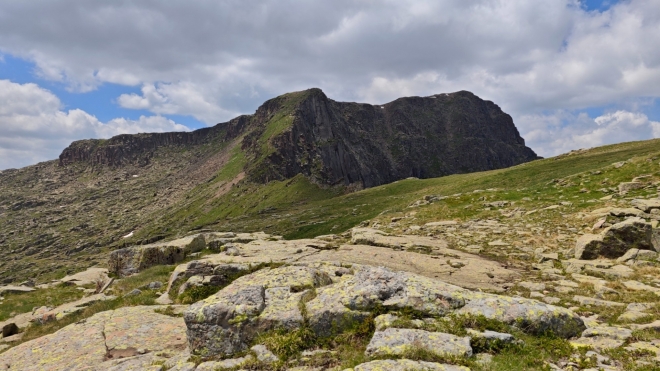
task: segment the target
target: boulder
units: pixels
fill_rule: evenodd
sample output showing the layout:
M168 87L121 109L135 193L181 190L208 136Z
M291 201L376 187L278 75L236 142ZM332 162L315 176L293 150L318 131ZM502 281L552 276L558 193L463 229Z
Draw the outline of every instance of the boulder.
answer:
M582 334L582 337L605 337L613 339L622 340L626 340L632 336L632 331L629 329L619 327L607 326L600 326L586 329Z
M184 315L190 348L195 354L228 356L247 349L257 334L280 328L292 330L306 324L319 337L333 336L360 325L376 311L409 311L432 317L440 317L452 313L463 315L482 315L488 318L520 327L525 331L536 333L552 332L561 337L571 337L580 334L585 328L583 321L574 313L566 309L529 299L508 297L471 291L433 279L406 272L395 272L383 267L354 265L349 269L341 267L342 273L333 281L328 273L338 272L339 266L329 263L315 263L311 265L288 266L272 269L267 268L241 277L214 295L191 306ZM379 319L380 327L387 327L387 323L396 320L393 316Z
M654 209L660 209L660 199L656 198L654 199L634 199L630 202L632 206L647 213Z
M396 360L377 360L361 364L352 369L344 370L347 371L424 371L471 371L467 367L430 362L420 361L416 361L405 359L398 359Z
M354 274L344 276L342 280L336 284L318 289L317 296L306 304L307 313L309 317L309 322L315 332L323 336L332 336L334 331L340 332L365 318L369 316L369 311L379 307L385 307L393 310L402 309L408 309L432 315L440 316L463 306L465 302L462 295L467 290L435 280L405 272L394 272L384 267L353 266Z
M632 216L637 217L641 217L645 215L643 211L636 208L612 208L610 211L610 215L618 217L628 217Z
M19 327L13 322L5 324L2 328L2 337L5 338L19 333Z
M500 348L513 343L515 339L513 335L507 333L503 333L487 330L483 332L477 331L472 329L468 329L467 332L471 340L470 343L473 349L486 351Z
M218 276L217 280L223 281L227 284L244 274L249 273L252 269L251 264L217 262L205 260L199 260L182 264L176 267L169 279L166 290L166 294L170 292L172 288L177 286L194 276Z
M326 273L317 269L305 267L288 266L274 269L264 269L252 274L239 278L216 294L193 305L184 313L190 349L195 354L212 354L229 355L245 350L257 334L277 328L295 329L301 325L304 320L299 305L309 295L309 290L333 283Z
M455 312L458 314L479 315L511 325L519 327L526 332L534 334L541 334L549 332L561 337L569 338L581 333L585 329L585 325L578 315L568 309L529 299L514 297L510 297L474 292L468 299L465 306Z
M608 258L618 258L625 255L627 251L634 248L642 250L653 250L652 235L652 230L651 225L640 218L630 218L622 222L613 225L607 228L600 235L586 234L578 238L575 249L575 255L576 259L595 259L600 256Z
M203 250L206 246L206 243L204 234L196 234L172 241L139 246L134 246L113 251L110 254L108 264L110 272L125 276L136 273L153 266L160 265L174 264L180 262L189 254Z
M640 189L644 187L644 184L640 182L623 182L618 185L619 193L619 194L624 195L628 193L630 191Z
M472 350L469 337L459 337L454 335L438 332L431 332L415 329L407 329L389 328L383 331L376 331L373 336L366 349L365 354L372 357L395 356L400 356L417 349L421 349L434 354L439 357L470 357L472 354Z

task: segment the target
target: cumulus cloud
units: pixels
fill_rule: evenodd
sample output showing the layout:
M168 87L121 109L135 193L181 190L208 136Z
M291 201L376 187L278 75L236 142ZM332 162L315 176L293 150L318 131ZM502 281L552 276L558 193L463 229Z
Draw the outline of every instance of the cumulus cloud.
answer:
M189 130L188 128L161 116L140 117L137 121L119 118L103 123L93 116L79 109L65 111L61 110L61 102L53 93L34 84L19 84L6 80L0 80L0 145L0 169L25 166L41 161L57 158L62 150L72 141L83 138L107 138L124 133L177 131Z
M140 94L123 94L116 100L122 107L148 110L159 115L176 114L193 116L209 125L230 119L240 113L251 113L263 100L285 92L320 86L333 99L383 103L404 95L426 95L467 89L500 105L517 122L549 112L575 112L590 107L616 105L620 103L660 97L660 8L655 0L622 0L603 12L585 10L578 0L550 0L539 3L526 0L451 0L309 1L279 0L239 1L143 1L83 2L72 0L38 2L11 0L0 3L0 51L33 60L41 77L63 83L73 91L89 91L106 82L142 87ZM552 148L538 147L539 152L552 152Z
M141 95L133 93L120 95L117 100L118 104L122 107L132 109L146 109L158 114L167 114L190 115L203 122L212 123L216 123L219 117L224 117L237 116L241 112L228 112L207 99L202 93L203 89L190 82L182 82L174 84L144 84L141 89Z
M542 148L539 154L548 157L567 152L574 149L587 148L616 143L654 138L660 138L660 122L651 120L645 114L620 110L597 116L594 120L584 113L575 114L567 111L557 111L552 114L538 115L523 115L519 122L519 128L525 132L526 143L534 148Z

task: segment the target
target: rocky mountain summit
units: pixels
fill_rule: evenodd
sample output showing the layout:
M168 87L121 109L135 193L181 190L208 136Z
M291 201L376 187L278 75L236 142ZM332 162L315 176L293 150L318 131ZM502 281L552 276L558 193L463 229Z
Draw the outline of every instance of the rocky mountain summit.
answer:
M187 133L167 133L122 135L106 140L88 140L75 142L63 151L59 159L59 166L82 163L92 166L120 167L125 164L147 165L159 147L196 147L205 145L218 146L244 135L240 145L250 160L245 168L248 178L263 182L286 179L302 173L320 184L356 184L361 187L371 187L410 177L425 178L508 167L539 158L530 148L526 147L511 118L492 102L483 100L468 91L424 97L401 98L383 105L337 102L330 99L318 88L287 94L265 102L253 115L239 117L229 122Z

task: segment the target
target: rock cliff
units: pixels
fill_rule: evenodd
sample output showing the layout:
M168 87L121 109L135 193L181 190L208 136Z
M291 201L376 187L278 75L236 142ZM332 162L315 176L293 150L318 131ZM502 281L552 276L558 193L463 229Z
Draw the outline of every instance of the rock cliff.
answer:
M126 164L146 165L157 147L216 145L244 135L240 146L250 160L245 170L249 179L258 182L288 179L302 173L318 184L356 184L360 187L371 187L410 177L428 178L452 174L488 170L512 166L539 158L530 148L526 147L511 118L492 102L483 100L471 93L464 91L427 97L413 97L401 98L384 105L337 102L330 99L319 89L310 89L305 91L287 94L267 101L252 115L239 117L229 122L187 133L169 133L121 135L108 140L77 141L63 151L59 160L60 167L81 162L94 166L120 167Z

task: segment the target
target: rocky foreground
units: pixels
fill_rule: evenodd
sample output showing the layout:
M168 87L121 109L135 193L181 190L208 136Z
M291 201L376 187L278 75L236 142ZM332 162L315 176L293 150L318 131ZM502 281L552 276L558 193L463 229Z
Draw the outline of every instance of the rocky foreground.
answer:
M18 344L0 354L0 369L15 370L343 370L341 357L346 357L345 345L363 344L351 370L448 370L491 369L493 356L524 351L526 343L538 338L567 339L573 354L533 368L573 370L616 370L634 367L660 368L660 341L649 335L659 330L657 273L658 249L656 210L660 210L660 201L654 199L633 200L630 208L602 208L582 217L596 219L592 233L580 236L569 250L532 252L535 263L527 269L486 259L472 244L455 250L454 230L464 229L464 237L478 238L482 231L498 229L500 238L485 245L514 251L507 241L517 228L486 220L469 222L437 221L397 234L385 233L376 222L370 227L354 228L349 235L289 241L262 233L201 233L173 241L115 250L107 263L111 271L120 275L137 275L153 266L178 264L167 283L154 282L142 288L158 294L157 305L126 307L99 313L43 337ZM22 327L44 320L59 320L82 306L75 303L17 316L0 324L12 339L13 326L23 318ZM89 292L92 300L112 300L110 295ZM397 219L388 229L396 229Z

